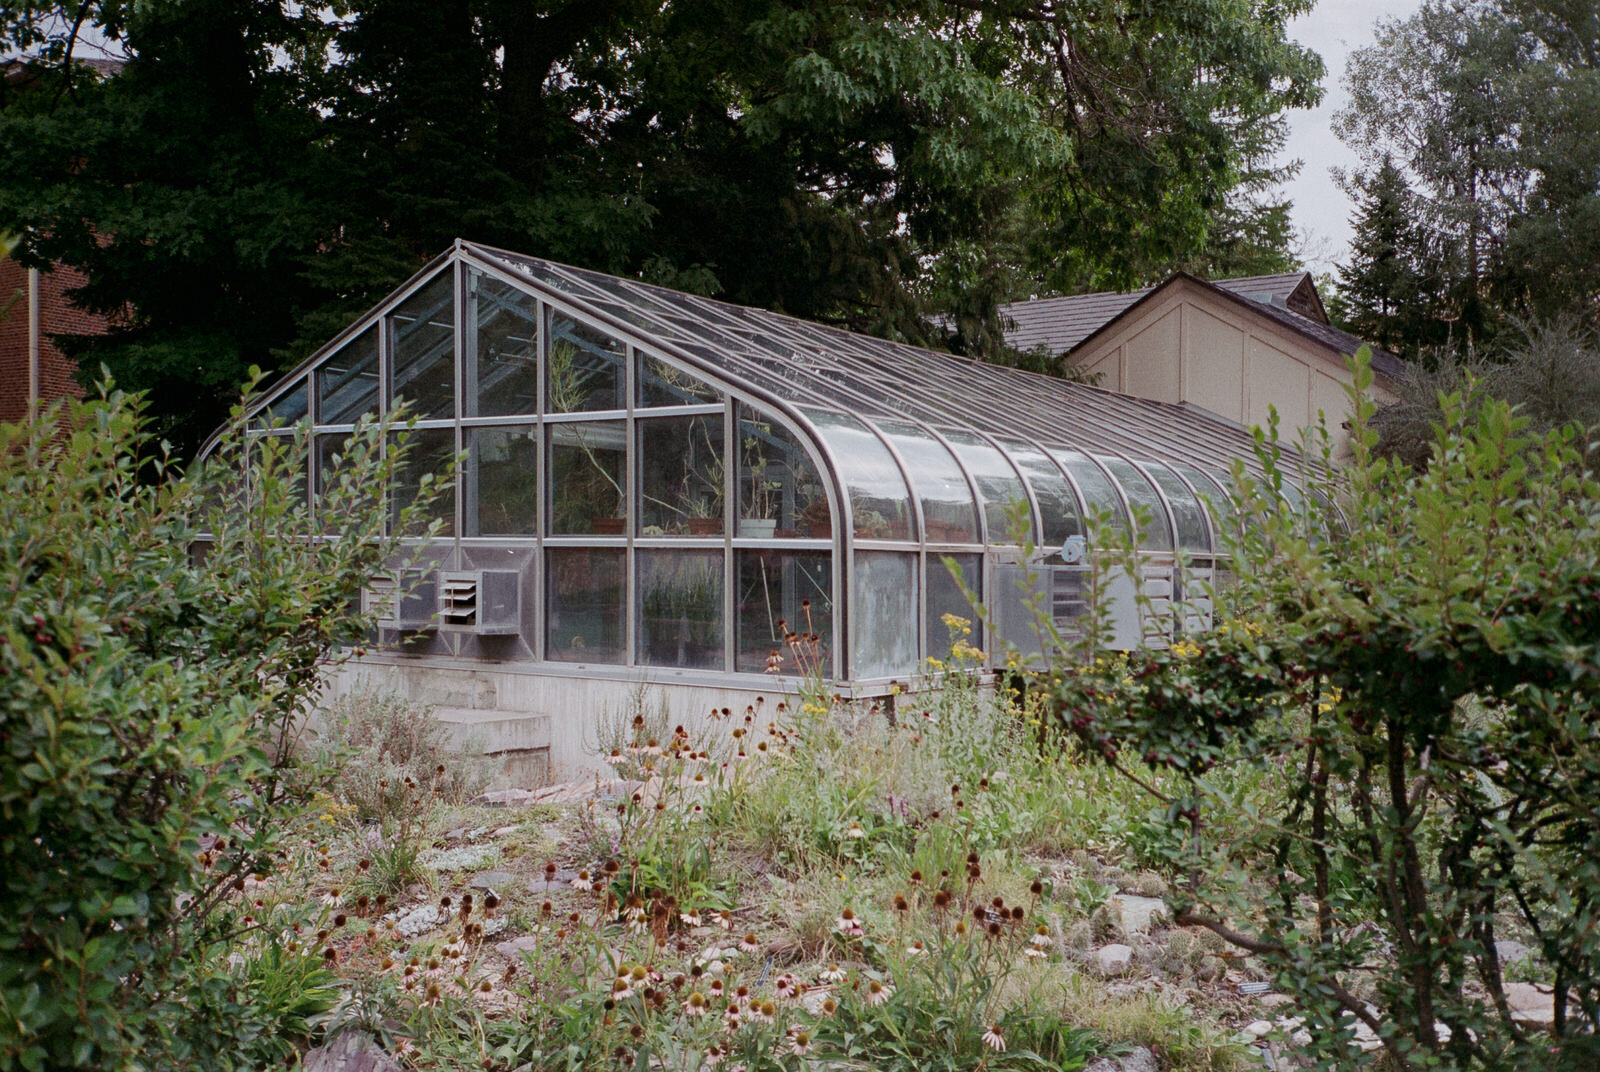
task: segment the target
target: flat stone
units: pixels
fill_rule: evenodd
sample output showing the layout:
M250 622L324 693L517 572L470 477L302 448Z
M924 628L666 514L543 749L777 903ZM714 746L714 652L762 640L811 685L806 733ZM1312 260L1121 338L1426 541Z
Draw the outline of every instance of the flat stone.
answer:
M498 837L508 836L519 831L521 829L520 825L513 824L497 828L491 832L491 836Z
M502 871L486 871L475 876L470 880L469 887L477 889L498 889L507 887L516 881L516 876L511 873Z
M424 905L396 917L396 931L404 937L415 937L435 927L441 920L441 910L432 905Z
M1278 993L1267 993L1259 996L1258 1003L1266 1008L1276 1008L1294 1004L1295 999L1289 995Z
M491 807L521 807L532 803L538 798L535 793L526 789L511 788L486 792L473 800L474 804Z
M1379 1037L1368 1024L1363 1021L1357 1021L1354 1028L1354 1034L1353 1045L1364 1052L1372 1052L1382 1047L1383 1043Z
M437 872L451 872L477 869L493 862L497 854L496 848L489 845L468 845L452 848L427 850L419 854L418 860L422 867Z
M1555 1001L1553 990L1528 983L1513 982L1504 984L1504 990L1513 1021L1537 1028L1547 1028L1553 1025L1555 1017Z
M531 892L547 892L570 891L572 882L578 878L578 872L566 870L558 870L551 879L547 881L542 872L536 877L529 880L528 887Z
M1150 931L1156 920L1166 920L1170 916L1161 898L1146 897L1129 894L1118 894L1110 898L1110 904L1113 915L1119 920L1119 925L1124 934L1144 934Z
M1084 1067L1083 1072L1160 1072L1160 1065L1152 1050L1141 1046L1135 1048L1126 1055L1120 1058L1100 1057Z
M1130 946L1113 942L1096 950L1094 955L1097 968L1103 975L1110 976L1125 974L1130 970L1134 951Z
M532 951L540 944L539 936L527 935L496 944L495 951L502 956L512 960L518 960L524 952Z
M1518 942L1506 940L1494 942L1497 957L1503 969L1517 963L1531 959L1533 951L1530 947Z
M1266 1020L1257 1020L1246 1025L1243 1029L1243 1032L1255 1038L1263 1038L1272 1032L1273 1026L1271 1022Z
M376 1041L362 1032L351 1029L343 1032L324 1046L312 1048L301 1058L301 1067L307 1072L403 1072L403 1067L386 1053Z

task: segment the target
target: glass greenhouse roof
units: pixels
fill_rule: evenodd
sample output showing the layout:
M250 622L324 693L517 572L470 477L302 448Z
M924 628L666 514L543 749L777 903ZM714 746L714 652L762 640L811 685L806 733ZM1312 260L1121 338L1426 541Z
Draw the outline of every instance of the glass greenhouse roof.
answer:
M971 613L942 563L953 554L976 592L994 583L1019 520L1046 553L1087 535L1091 516L1127 529L1136 510L1145 520L1139 546L1172 569L1218 551L1216 514L1235 461L1257 472L1252 433L1211 414L884 340L460 241L253 403L252 416L311 421L311 493L316 495L358 417L407 401L420 421L414 456L394 495L398 505L423 470L443 471L458 453L468 458L454 494L440 506L439 574L505 569L518 576L515 621L494 633L405 650L589 665L670 666L759 674L783 622L797 623L802 608L826 650L821 656L837 680L884 680L918 670L919 658L940 651L941 613ZM713 608L692 613L666 599L686 592ZM1077 607L1076 596L1062 588L1056 606Z

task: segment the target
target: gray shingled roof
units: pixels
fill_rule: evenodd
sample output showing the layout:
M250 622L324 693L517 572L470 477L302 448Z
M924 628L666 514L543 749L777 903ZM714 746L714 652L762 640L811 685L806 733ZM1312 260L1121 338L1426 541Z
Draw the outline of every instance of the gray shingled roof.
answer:
M1128 292L1101 292L1065 297L1038 299L1004 305L1000 310L1002 321L1008 324L1005 338L1010 345L1026 352L1042 345L1057 354L1069 353L1160 287L1150 287ZM1283 304L1305 278L1305 273L1292 273L1208 282L1179 272L1161 286L1181 277L1249 302L1251 309L1290 329L1343 354L1354 353L1364 342L1358 337L1288 309ZM1386 350L1372 346L1374 370L1392 378L1401 378L1405 371L1404 362Z

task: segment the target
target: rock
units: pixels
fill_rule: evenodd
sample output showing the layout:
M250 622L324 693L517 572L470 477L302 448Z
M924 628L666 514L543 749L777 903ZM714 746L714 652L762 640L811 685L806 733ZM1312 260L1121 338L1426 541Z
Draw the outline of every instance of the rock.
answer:
M1255 1038L1263 1038L1272 1032L1273 1026L1271 1022L1266 1020L1257 1020L1246 1025L1243 1029L1243 1032Z
M1278 993L1264 993L1258 999L1258 1004L1268 1008L1275 1008L1294 1004L1295 999L1289 995Z
M516 876L511 873L502 871L486 871L475 876L470 880L469 887L477 889L502 889L508 887L516 880Z
M1126 974L1131 968L1134 950L1129 946L1117 942L1100 947L1094 954L1096 966L1102 975L1111 976Z
M537 799L537 794L529 790L512 788L486 792L473 800L472 804L491 807L519 807L529 805Z
M349 1028L325 1045L311 1049L302 1057L301 1066L304 1072L403 1072L403 1067L386 1053L375 1040L361 1032Z
M1109 902L1113 913L1119 920L1120 929L1127 935L1148 933L1157 919L1164 920L1169 916L1161 898L1139 896L1130 894L1119 894L1112 897Z
M1383 1043L1376 1033L1365 1021L1357 1021L1354 1028L1354 1037L1353 1044L1364 1052L1372 1052L1382 1047Z
M576 871L558 870L548 882L542 872L536 877L529 880L528 887L531 892L552 892L572 889L571 884L578 876Z
M419 862L423 867L436 872L449 872L467 870L481 867L491 862L497 854L495 847L487 845L465 845L454 848L446 849L431 849L419 854Z
M1083 1072L1160 1072L1160 1066L1153 1052L1148 1047L1136 1047L1128 1054L1119 1058L1102 1057L1094 1060L1084 1067Z
M494 950L502 956L514 961L520 959L522 953L535 949L540 941L539 936L527 935L496 944Z
M1506 940L1494 942L1497 957L1502 969L1532 959L1533 949L1519 942Z
M444 837L447 840L460 840L466 837L468 832L467 827L459 827L445 832Z
M1553 990L1528 983L1505 983L1504 990L1513 1021L1535 1028L1547 1028L1553 1025L1555 1017L1555 1002Z
M503 837L515 833L522 828L518 825L513 824L497 828L491 832L491 836L498 837Z
M408 938L415 937L431 929L441 921L441 910L432 905L424 905L399 916L396 920L396 931L401 935Z

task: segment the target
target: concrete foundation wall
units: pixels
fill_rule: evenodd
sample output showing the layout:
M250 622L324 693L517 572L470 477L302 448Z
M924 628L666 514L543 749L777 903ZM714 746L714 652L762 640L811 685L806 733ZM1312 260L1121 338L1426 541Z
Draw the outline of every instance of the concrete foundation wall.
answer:
M667 734L681 723L697 744L709 725L722 734L743 723L743 713L760 698L757 740L765 736L765 723L774 720L779 701L796 704L796 696L775 679L769 688L719 687L673 681L644 670L625 679L601 679L511 671L488 666L448 666L369 658L351 661L330 672L327 687L333 697L363 688L396 692L413 701L434 706L434 714L451 727L459 747L495 755L505 770L500 785L524 788L612 773L601 757L610 747L627 743L632 718L642 710L648 719L664 711ZM737 717L714 723L707 716L726 707Z

